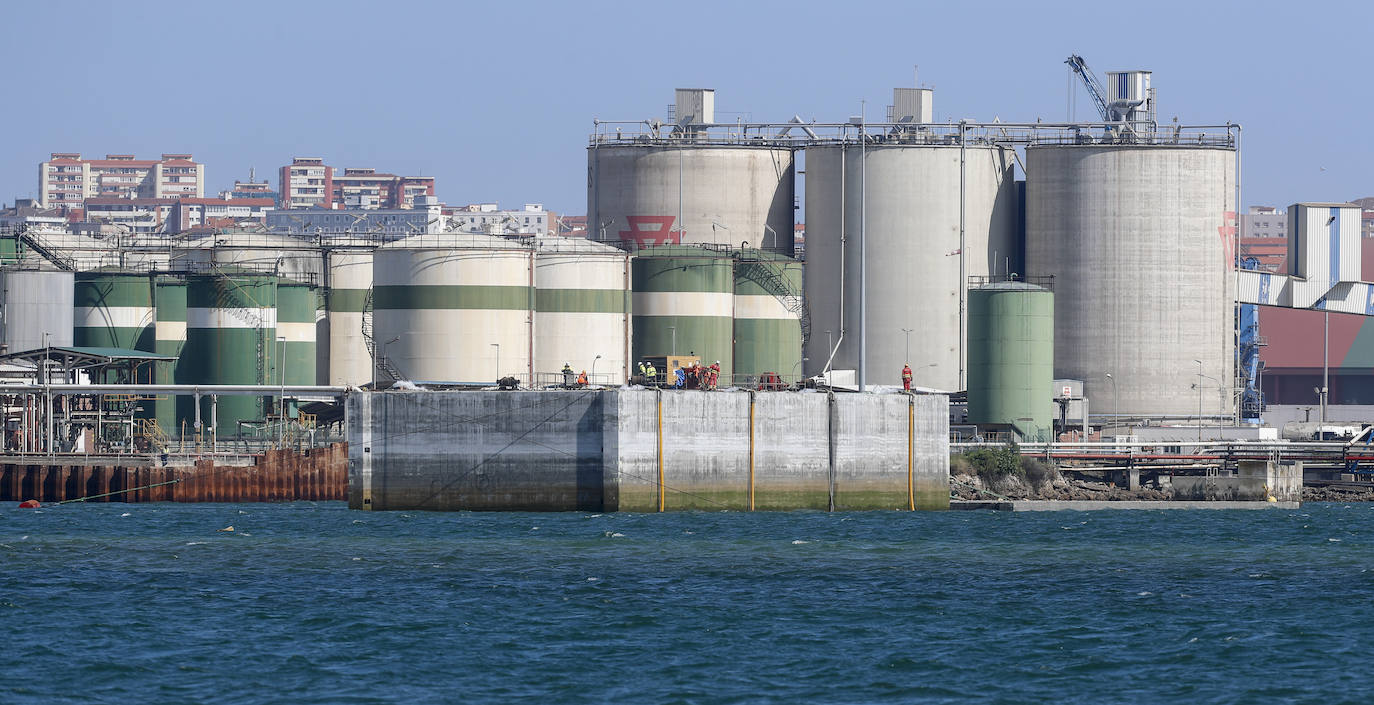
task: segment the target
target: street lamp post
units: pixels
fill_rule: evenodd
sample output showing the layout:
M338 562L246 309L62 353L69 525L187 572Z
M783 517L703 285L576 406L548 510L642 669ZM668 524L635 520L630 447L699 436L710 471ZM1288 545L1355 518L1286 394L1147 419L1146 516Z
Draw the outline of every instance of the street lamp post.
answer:
M1198 389L1198 441L1202 442L1202 390L1201 386L1202 380L1202 361L1194 359L1198 366L1198 381L1197 385Z
M601 359L602 355L597 354L593 360L592 364L591 373L591 379L589 379L589 384L595 384L595 368L597 360Z
M676 356L676 326L669 326L668 328L670 332L671 338L670 355Z
M1203 394L1203 388L1202 379L1212 380L1221 389L1220 381L1213 377L1202 373L1202 363L1199 359L1194 361L1199 364L1199 370L1197 374L1199 378L1197 385L1199 402L1198 425L1198 431L1199 441L1202 441L1203 431L1202 432L1203 422L1203 408L1202 404Z
M795 364L791 375L794 380L797 379L797 373L798 367L804 363L809 361L809 357L804 357Z
M1107 373L1105 376L1107 380L1111 382L1113 389L1114 398L1113 413L1114 421L1118 419L1120 415L1119 408L1119 396L1117 392L1117 386L1115 378L1111 373Z
M903 328L901 329L905 334L905 357L904 364L909 364L910 360L909 346L910 334L914 329L910 329Z
M500 372L500 343L492 343L490 345L496 348L496 377L498 384L501 377Z

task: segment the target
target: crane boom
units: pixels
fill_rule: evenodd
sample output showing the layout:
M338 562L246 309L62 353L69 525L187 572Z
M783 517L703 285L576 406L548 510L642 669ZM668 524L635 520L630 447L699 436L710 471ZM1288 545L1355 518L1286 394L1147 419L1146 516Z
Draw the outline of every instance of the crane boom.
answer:
M1072 55L1065 61L1082 80L1091 96L1102 120L1106 122L1116 121L1104 98L1104 91L1094 73L1089 69L1081 56Z

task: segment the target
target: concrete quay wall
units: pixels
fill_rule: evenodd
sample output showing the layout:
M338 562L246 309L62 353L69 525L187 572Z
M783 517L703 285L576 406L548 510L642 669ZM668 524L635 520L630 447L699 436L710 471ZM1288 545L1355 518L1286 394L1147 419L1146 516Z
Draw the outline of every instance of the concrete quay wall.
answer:
M662 510L929 509L948 508L948 422L946 397L775 392L616 390L500 392L380 392L349 395L350 506L355 509L655 511Z

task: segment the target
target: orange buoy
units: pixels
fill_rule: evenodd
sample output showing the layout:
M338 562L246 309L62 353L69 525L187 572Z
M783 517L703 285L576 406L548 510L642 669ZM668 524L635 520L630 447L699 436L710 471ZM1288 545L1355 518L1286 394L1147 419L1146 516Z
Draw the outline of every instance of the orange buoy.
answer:
M30 499L24 501L19 504L19 508L40 508L41 506L37 500Z

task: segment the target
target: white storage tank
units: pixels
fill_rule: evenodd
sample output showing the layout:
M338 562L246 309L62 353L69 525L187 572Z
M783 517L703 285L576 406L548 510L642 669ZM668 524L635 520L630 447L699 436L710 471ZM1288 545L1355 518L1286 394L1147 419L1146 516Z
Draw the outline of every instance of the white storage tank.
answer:
M706 244L755 247L789 256L793 254L795 182L793 152L789 149L708 142L707 138L665 137L637 142L594 141L588 150L589 176L587 228L590 239L613 243L634 242L636 247L671 244Z
M373 252L368 249L337 249L327 252L326 292L325 299L326 316L320 331L322 369L328 371L323 377L329 385L361 385L372 382L372 359L363 335L363 317L368 295L372 287Z
M971 143L964 151L965 235L961 253L960 236L961 148L956 144L874 144L862 150L857 142L809 147L806 151L806 242L805 290L810 312L810 337L805 350L807 374L823 373L831 344L839 344L832 369L858 369L861 336L867 334L867 385L900 385L904 364L919 371L919 384L949 390L961 390L960 258L964 258L966 278L1005 272L1008 262L1014 260L1018 207L1011 149ZM866 240L867 318L860 317L860 232Z
M535 278L535 350L534 369L537 381L556 382L564 364L569 364L577 371L587 370L594 384L622 385L627 381L630 371L631 316L631 274L628 253L610 246L577 238L547 236L533 238L536 255Z
M1200 396L1204 416L1233 414L1235 272L1233 262L1235 150L1224 146L1045 145L1027 148L1027 266L1029 275L1055 277L1054 373L1057 378L1084 379L1087 394L1100 409L1104 399L1119 399L1120 413L1185 417L1197 416Z
M379 359L383 355L405 378L421 382L456 382L494 385L499 377L514 376L523 383L529 383L533 349L532 329L534 313L534 259L531 247L517 240L474 234L415 235L377 248L373 265L373 333Z

